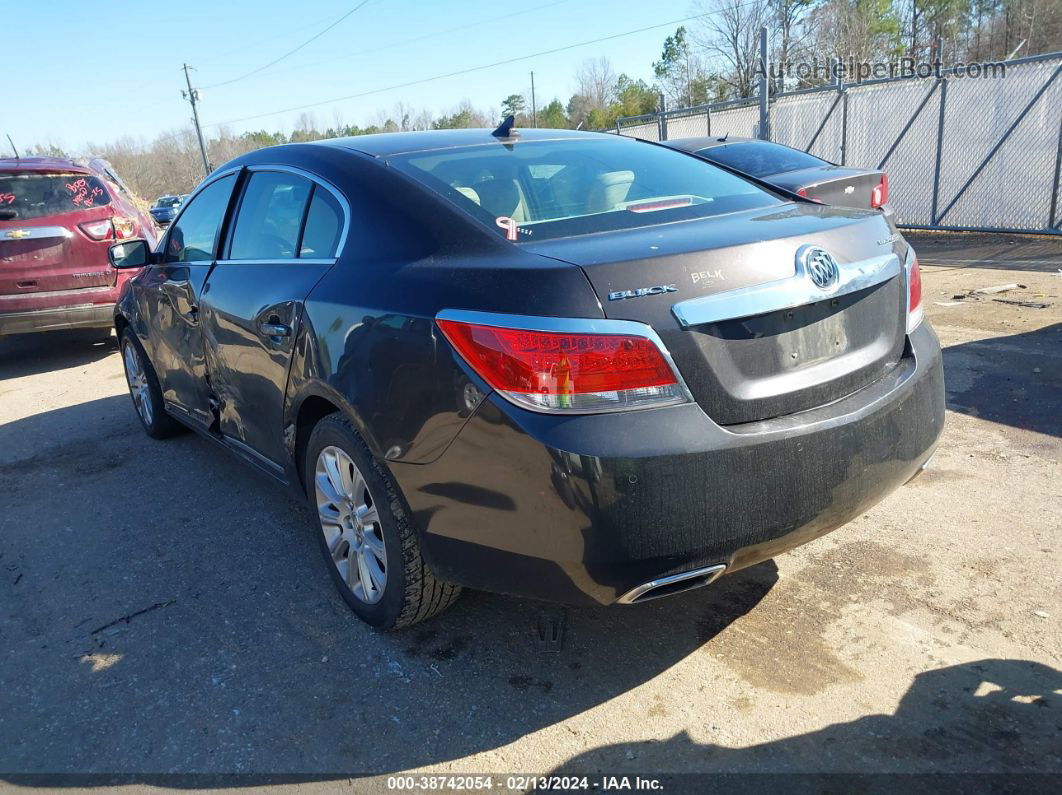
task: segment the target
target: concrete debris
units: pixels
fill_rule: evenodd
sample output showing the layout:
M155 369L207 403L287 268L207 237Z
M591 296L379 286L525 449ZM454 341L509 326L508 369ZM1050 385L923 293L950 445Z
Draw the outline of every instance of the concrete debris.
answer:
M1010 299L994 298L993 301L1004 304L1013 305L1025 308L1043 309L1049 307L1048 303L1036 301L1027 301Z
M1016 289L1025 289L1027 286L1016 283L1011 283L1009 284L980 288L971 291L971 294L976 295L992 295L1001 293Z

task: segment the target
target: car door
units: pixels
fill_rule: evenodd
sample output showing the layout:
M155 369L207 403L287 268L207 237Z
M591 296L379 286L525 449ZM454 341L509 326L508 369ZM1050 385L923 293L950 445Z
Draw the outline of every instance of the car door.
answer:
M209 183L194 196L166 235L157 256L159 262L146 270L133 285L141 312L149 325L146 344L159 379L164 399L169 406L203 426L210 426L213 420L199 306L207 276L215 262L218 243L236 180L236 174L227 174Z
M304 299L334 263L346 229L349 209L339 193L307 174L277 167L252 167L245 181L226 245L225 259L219 261L208 279L201 305L204 336L212 385L219 404L219 431L261 462L278 469L283 458L282 427L284 397L292 351L299 332Z

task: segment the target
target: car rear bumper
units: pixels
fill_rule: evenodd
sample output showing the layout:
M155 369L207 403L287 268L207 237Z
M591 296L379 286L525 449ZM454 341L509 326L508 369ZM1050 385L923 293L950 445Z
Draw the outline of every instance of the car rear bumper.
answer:
M30 311L0 313L0 335L7 335L68 329L89 328L110 328L113 324L113 303L108 304L94 304L78 306L56 307Z
M390 464L421 531L424 554L438 577L474 588L575 604L610 604L646 582L724 563L728 572L755 564L846 524L917 474L933 452L944 422L943 372L939 342L927 322L914 331L901 363L877 382L835 403L802 413L740 426L719 427L696 404L629 413L557 417L520 410L495 395L487 396L443 455L431 464Z

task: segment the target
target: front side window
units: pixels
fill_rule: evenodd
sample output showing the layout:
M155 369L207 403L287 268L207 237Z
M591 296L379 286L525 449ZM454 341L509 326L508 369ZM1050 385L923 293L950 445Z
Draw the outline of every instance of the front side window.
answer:
M764 142L739 142L703 149L698 152L701 156L755 177L759 177L809 168L817 168L830 165L827 161L780 144Z
M227 208L235 179L235 175L228 175L217 180L205 188L187 205L172 229L166 242L165 262L208 262L213 260L216 238Z
M312 185L309 181L296 175L278 172L261 171L252 173L242 197L233 232L229 260L267 260L295 258L300 227Z
M629 139L594 138L488 144L408 154L393 158L388 162L476 216L510 240L524 242L658 224L780 204L778 196L689 154Z
M72 212L110 204L111 198L103 182L95 176L77 173L35 173L31 174L0 174L0 220L25 220Z

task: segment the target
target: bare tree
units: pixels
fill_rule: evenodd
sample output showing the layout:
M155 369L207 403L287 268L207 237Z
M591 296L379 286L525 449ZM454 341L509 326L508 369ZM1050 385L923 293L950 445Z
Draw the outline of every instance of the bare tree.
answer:
M587 98L592 108L601 109L606 107L615 100L615 87L617 79L617 75L608 58L600 57L585 60L576 75L577 95Z
M829 0L815 10L812 16L816 31L816 45L820 51L859 62L868 61L885 61L895 55L900 41L900 19L891 0L864 0L854 3L847 0Z
M699 12L705 14L694 37L709 58L717 64L719 76L734 97L749 97L754 94L759 66L759 30L769 17L768 0L710 0L695 5Z
M805 45L809 37L806 22L808 13L818 0L768 0L768 15L774 35L774 47L772 56L775 62L784 68L805 49ZM774 91L779 92L785 89L784 77L779 77L774 84Z

